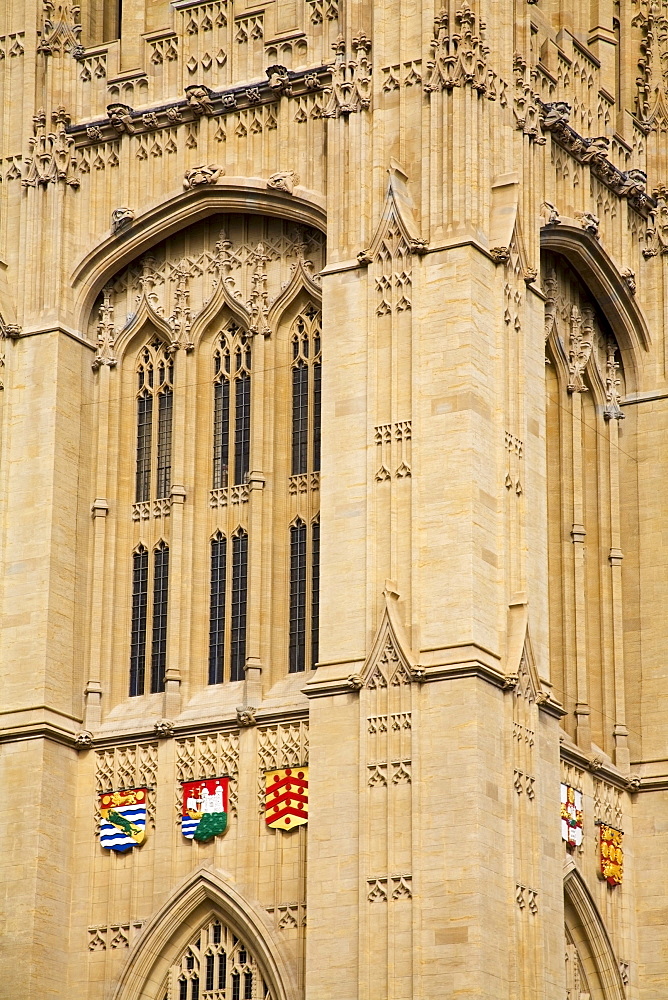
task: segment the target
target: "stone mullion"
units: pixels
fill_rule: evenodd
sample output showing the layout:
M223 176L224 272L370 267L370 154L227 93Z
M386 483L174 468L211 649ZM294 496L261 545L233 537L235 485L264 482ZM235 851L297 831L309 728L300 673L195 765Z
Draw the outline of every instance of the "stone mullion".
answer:
M587 656L586 639L586 586L585 541L582 436L582 404L580 392L574 391L572 395L572 522L571 535L573 547L574 616L575 630L576 704L575 708L576 724L576 742L587 751L591 743L590 709L588 699Z
M188 575L183 572L183 560L184 521L186 494L184 483L186 448L186 420L189 377L187 373L190 368L194 368L194 356L178 350L174 356L172 447L172 461L170 495L169 566L169 596L167 634L167 655L165 677L164 712L165 718L171 718L180 712L181 663L187 659L187 649L181 648L182 636L182 622L187 609L191 583ZM154 399L154 408L158 403L157 395ZM158 442L156 436L155 446L157 450Z
M611 544L609 558L611 570L613 654L615 704L614 739L615 745L615 763L621 769L627 771L630 765L630 755L628 747L628 731L625 718L625 678L623 622L622 563L620 509L619 468L619 424L617 419L610 419L608 422L609 442L611 534Z
M267 562L271 556L271 548L264 545L263 530L264 519L263 514L264 484L265 480L263 471L267 458L264 448L265 353L265 339L261 336L256 336L253 342L251 381L251 431L248 512L248 536L249 540L247 605L249 609L265 606L263 599L263 573L271 577L271 565ZM265 620L264 616L249 614L247 618L246 653L244 699L246 706L259 704L262 692L262 652L264 637L262 630Z
M106 497L108 477L109 406L111 372L109 366L101 365L96 389L98 420L96 453L97 461L95 484L95 498L92 508L94 522L90 608L90 637L88 675L85 691L85 706L84 729L94 732L101 724L102 670L104 651L109 646L109 636L105 628L104 603L107 577L106 568L106 542L107 536L106 523L109 507Z

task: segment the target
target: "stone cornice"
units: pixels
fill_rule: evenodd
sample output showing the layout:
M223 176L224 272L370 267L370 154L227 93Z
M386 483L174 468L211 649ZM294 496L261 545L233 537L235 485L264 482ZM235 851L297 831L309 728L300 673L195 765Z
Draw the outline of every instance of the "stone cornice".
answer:
M124 134L144 135L166 128L172 128L196 122L203 117L218 117L275 103L283 96L297 98L316 92L322 93L332 82L331 66L319 66L297 72L287 71L281 78L270 71L284 67L268 67L267 79L218 91L203 85L193 85L186 88L186 98L136 111L128 105L117 103L107 106L111 113L108 117L67 126L66 133L74 139L75 147L79 148L120 139Z

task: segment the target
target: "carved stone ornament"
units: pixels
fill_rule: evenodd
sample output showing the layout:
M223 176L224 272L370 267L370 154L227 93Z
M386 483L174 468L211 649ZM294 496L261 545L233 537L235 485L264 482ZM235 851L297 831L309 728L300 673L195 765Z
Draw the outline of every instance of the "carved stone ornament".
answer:
M75 742L78 749L87 749L91 747L93 743L93 735L90 731L82 730L77 733L75 737Z
M97 337L97 350L92 365L93 371L97 371L103 364L113 368L118 363L114 353L114 349L116 333L114 321L113 290L111 285L107 285L103 290L96 333Z
M507 264L510 260L510 251L508 247L502 246L491 247L490 250L491 257L495 264Z
M196 115L210 115L214 113L213 96L213 92L206 85L192 85L185 88L185 93L188 105Z
M636 792L640 789L641 785L641 779L640 775L634 773L629 775L627 779L627 788L632 792Z
M481 95L486 94L488 77L487 60L489 49L485 41L485 24L464 0L452 19L447 9L442 9L434 20L434 35L430 44L432 56L427 63L428 74L424 89L427 94L439 90L447 90L462 86L470 86Z
M646 244L642 251L644 259L649 259L660 254L668 254L668 188L659 185L653 192L653 196L656 202L656 206L651 216L649 225L646 231L645 238Z
M113 233L116 234L129 226L135 218L135 213L133 209L126 207L120 207L112 210L111 221L111 228Z
M79 163L75 148L75 140L67 134L66 129L70 119L64 108L60 107L50 115L56 130L46 133L46 115L41 108L33 118L33 127L34 135L28 141L29 153L24 159L27 169L21 185L27 187L46 186L50 183L62 182L75 189L80 186L79 173Z
M620 365L616 358L617 346L614 341L608 340L606 347L606 358L605 387L606 403L604 409L604 416L605 420L618 419L624 419L624 415L619 404L621 397L619 390L621 385L621 380L618 375Z
M552 225L558 225L561 223L561 219L558 210L551 202L546 201L542 203L540 211L541 222L543 226Z
M70 51L75 58L80 48L80 36L82 28L80 21L80 8L78 4L62 3L57 4L51 0L43 0L43 9L47 16L43 23L42 36L36 51L49 56L56 52L62 54Z
M183 184L185 189L191 189L195 187L210 184L215 184L220 177L224 174L223 168L213 164L196 166L185 172Z
M527 266L524 270L523 275L523 279L526 284L530 284L536 281L538 277L538 268L531 266Z
M164 739L173 738L175 734L174 731L174 721L166 719L162 719L155 722L154 729L156 735L158 739Z
M333 46L336 61L330 67L332 75L332 84L328 91L329 99L322 116L334 118L369 109L371 101L371 76L372 68L369 58L372 43L363 32L352 40L352 53L347 55L345 39L341 35Z
M388 244L388 234L395 233L402 247L410 255L421 255L426 253L428 249L427 241L423 239L419 231L413 203L408 184L408 177L399 163L392 158L388 171L388 186L385 202L379 223L371 245L358 253L357 258L360 264L364 266L370 265L375 260L380 258L385 259L390 251Z
M236 711L237 722L242 727L250 727L256 725L256 715L257 709L255 706L246 705L242 706L237 706Z
M635 295L637 289L635 275L635 271L628 267L624 267L619 273L627 285L631 294Z
M592 756L588 762L589 768L592 772L596 772L601 770L604 764L604 759L600 756Z
M120 103L114 103L107 106L107 112L109 120L114 129L120 134L126 133L132 135L135 131L135 126L133 125L132 114L133 110L131 106Z
M266 68L266 73L270 87L279 93L289 95L292 89L288 69L282 65L271 65Z
M540 108L540 114L544 129L554 130L562 126L567 125L572 111L571 105L564 101L559 101L550 103L541 103Z
M363 684L362 677L358 674L350 674L347 679L347 685L350 690L354 691L358 691L362 688Z
M576 219L580 222L581 228L596 238L598 238L600 221L598 217L588 212L575 212Z
M569 376L569 382L567 388L569 392L584 392L588 391L582 377L591 355L593 340L593 312L588 308L581 313L577 306L573 304L571 308L570 329L570 341L568 354Z
M293 171L280 171L273 174L267 179L267 187L277 190L282 191L288 194L293 194L294 188L299 182L299 176Z

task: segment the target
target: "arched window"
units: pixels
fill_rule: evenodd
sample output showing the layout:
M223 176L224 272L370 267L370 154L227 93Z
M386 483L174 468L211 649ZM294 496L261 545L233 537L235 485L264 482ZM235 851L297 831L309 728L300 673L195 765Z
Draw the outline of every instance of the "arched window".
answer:
M166 346L160 339L156 338L140 352L137 367L137 442L136 457L135 502L140 503L153 499L163 499L169 496L171 481L173 388L174 365Z
M295 320L291 331L292 354L292 428L291 475L296 476L320 470L321 375L321 314L315 307L309 304Z
M298 517L290 527L290 583L289 606L289 671L293 673L304 671L308 663L310 669L317 664L319 631L319 519L311 524L310 540L306 522Z
M153 598L150 616L148 602L149 584L149 553L145 545L140 545L133 554L130 672L129 695L134 696L145 694L146 657L148 628L151 628L151 670L150 689L151 693L164 691L167 645L168 580L169 568L169 547L161 540L154 549L152 581L153 587Z
M218 919L214 918L200 930L177 962L170 968L167 979L159 995L174 1000L256 1000L273 1000L270 991L262 976L257 961L243 941Z
M221 335L214 354L214 403L213 490L244 483L249 470L250 450L251 352L250 336L234 322L230 322Z
M569 263L558 255L543 254L543 284L546 294L546 414L550 655L555 692L568 711L563 724L582 747L589 747L592 739L620 763L627 752L624 700L622 560L623 450L620 446L624 413L620 404L624 396L626 379L617 342L605 313Z
M240 527L231 537L232 561L232 573L227 573L228 545L226 537L218 530L211 540L210 615L209 634L209 684L223 683L226 673L231 681L242 680L245 674L248 573L248 534Z

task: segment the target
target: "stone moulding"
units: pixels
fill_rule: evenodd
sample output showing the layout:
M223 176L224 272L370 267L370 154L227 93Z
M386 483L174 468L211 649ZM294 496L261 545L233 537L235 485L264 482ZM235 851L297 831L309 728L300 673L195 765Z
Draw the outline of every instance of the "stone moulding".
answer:
M171 963L186 946L194 930L214 913L219 914L232 931L244 940L256 957L265 981L270 985L271 996L277 1000L297 1000L298 994L293 966L281 945L269 916L259 903L243 895L226 873L203 864L191 873L170 895L162 907L143 927L132 947L113 996L115 1000L126 1000L147 996L147 984L163 982Z
M564 102L555 102L551 104L540 104L541 125L544 132L550 132L554 141L578 162L589 167L592 173L607 187L619 196L626 198L630 206L644 218L648 218L656 206L654 199L645 191L643 179L639 176L637 171L622 171L609 160L606 155L607 145L600 144L597 138L590 139L579 135L567 121L571 107Z
M332 71L327 65L289 73L289 89L276 89L273 75L260 83L233 87L221 92L205 87L189 87L184 99L136 111L128 105L110 104L111 113L106 118L70 125L64 130L74 141L75 149L114 140L123 134L139 135L198 121L203 115L207 117L219 117L247 109L275 103L284 96L290 99L302 97L315 91L322 92L331 87ZM199 100L193 90L207 91ZM119 125L118 108L123 108L122 121Z
M223 177L214 185L205 184L188 190L180 190L136 216L133 225L116 236L110 235L92 248L80 259L70 278L76 297L76 321L85 328L98 293L113 274L171 235L213 214L257 214L293 221L326 232L325 197L321 194L298 186L291 195L267 187L266 179L253 177Z

